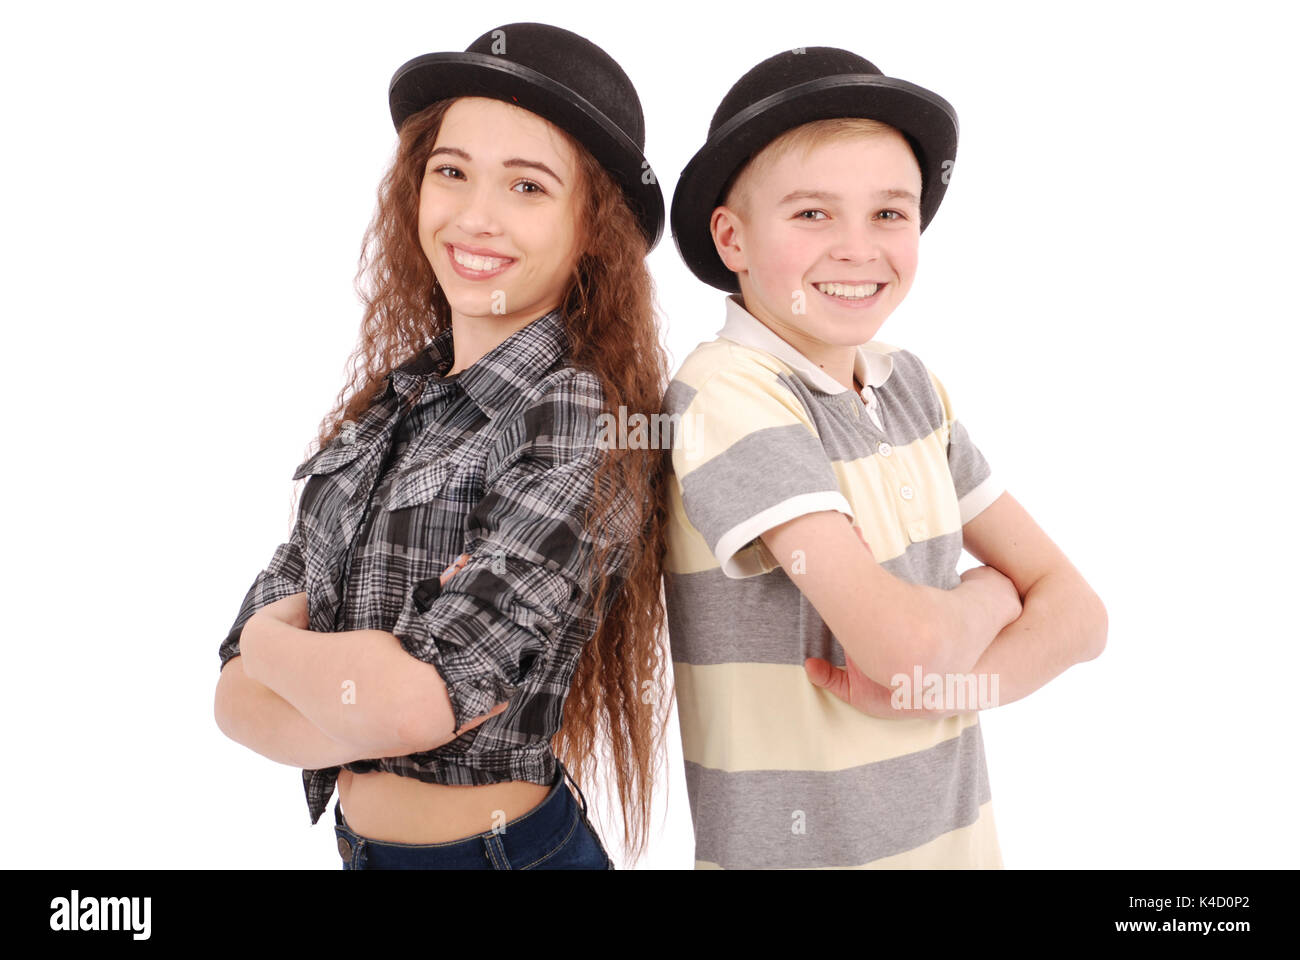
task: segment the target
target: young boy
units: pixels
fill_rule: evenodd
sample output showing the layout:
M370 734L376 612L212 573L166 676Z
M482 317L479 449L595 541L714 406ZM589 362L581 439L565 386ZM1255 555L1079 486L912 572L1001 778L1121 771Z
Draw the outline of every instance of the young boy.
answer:
M675 416L665 593L698 868L841 867L1001 867L977 709L1019 699L1105 647L1105 607L1074 567L997 480L955 413L944 387L914 353L872 339L911 287L920 237L943 197L956 149L957 123L951 105L930 91L887 76L848 50L808 47L773 56L742 76L717 108L706 143L684 170L672 200L672 228L681 255L699 279L728 292L725 327L687 356L666 394L663 413ZM963 547L985 565L958 576L955 568Z

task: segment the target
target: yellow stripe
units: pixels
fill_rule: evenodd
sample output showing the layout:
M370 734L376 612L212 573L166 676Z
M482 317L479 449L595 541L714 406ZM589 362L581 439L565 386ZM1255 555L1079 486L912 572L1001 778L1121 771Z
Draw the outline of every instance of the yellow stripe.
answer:
M741 367L728 367L714 372L697 389L697 394L682 413L672 453L673 469L681 482L694 470L722 454L738 441L759 430L775 427L801 425L815 438L817 432L799 398L778 382L769 364L758 370L752 363ZM692 376L700 372L692 369Z
M840 487L853 509L856 523L862 530L876 560L882 562L901 555L910 544L961 530L960 512L947 463L946 441L936 431L907 444L893 447L888 458L874 452L855 460L831 462ZM912 487L912 496L909 501L900 495L903 485Z
M765 769L824 771L840 770L914 753L959 736L966 727L978 724L978 713L965 713L944 719L881 719L865 715L831 693L813 685L801 665L730 663L703 666L673 661L684 760L728 772Z

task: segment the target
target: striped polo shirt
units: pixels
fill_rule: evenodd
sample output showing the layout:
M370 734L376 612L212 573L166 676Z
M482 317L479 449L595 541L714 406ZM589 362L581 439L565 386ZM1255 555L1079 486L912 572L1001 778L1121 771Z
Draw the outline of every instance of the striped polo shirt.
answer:
M819 657L843 667L844 649L758 536L769 528L806 513L836 509L853 519L884 569L909 582L950 590L961 583L956 567L962 548L962 527L1004 491L954 412L943 385L912 352L874 340L860 346L854 360L862 397L829 376L747 311L732 294L718 338L700 345L688 356L667 389L663 413L673 419L666 599L697 868L1001 867L978 712L941 720L871 718L808 681L804 658Z

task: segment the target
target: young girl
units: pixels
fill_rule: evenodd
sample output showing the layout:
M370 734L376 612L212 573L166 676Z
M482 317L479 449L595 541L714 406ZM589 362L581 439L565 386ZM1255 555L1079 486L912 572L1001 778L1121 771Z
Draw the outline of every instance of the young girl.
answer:
M672 692L663 677L661 565L664 548L662 451L602 440L601 414L658 412L669 370L655 321L646 256L663 230L663 198L645 159L640 103L626 75L604 51L575 34L545 24L511 24L486 33L463 53L429 54L406 63L393 77L389 103L400 140L363 245L362 268L371 285L351 379L319 430L319 448L293 475L307 476L292 536L253 583L222 649L216 713L224 733L269 757L301 766L313 824L339 785L335 830L344 868L612 868L612 862L563 781L594 774L597 741L606 741L622 810L624 842L634 860L645 848L653 784Z

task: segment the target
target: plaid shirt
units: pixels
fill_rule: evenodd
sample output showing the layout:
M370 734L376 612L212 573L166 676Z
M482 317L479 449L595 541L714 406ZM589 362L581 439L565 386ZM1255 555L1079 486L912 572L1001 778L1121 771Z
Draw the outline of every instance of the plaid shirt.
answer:
M564 701L581 651L599 624L579 572L597 543L583 522L601 452L597 427L604 397L595 375L566 365L568 342L559 310L531 322L466 369L446 379L454 355L450 329L438 335L427 350L390 372L386 390L364 415L296 469L293 478L308 476L290 541L280 545L248 591L220 652L221 667L239 652L239 636L250 615L271 602L306 591L312 632L380 629L395 634L409 654L435 667L446 683L457 727L509 699L507 710L439 748L400 757L358 760L345 765L354 772L385 771L443 784L483 784L511 780L549 784L557 767L549 740L559 729ZM340 767L302 771L312 824L316 823L332 795ZM595 530L615 543L605 565L617 573L639 525L599 524ZM418 584L439 574L464 551L470 560L430 604ZM614 518L632 520L627 510Z

